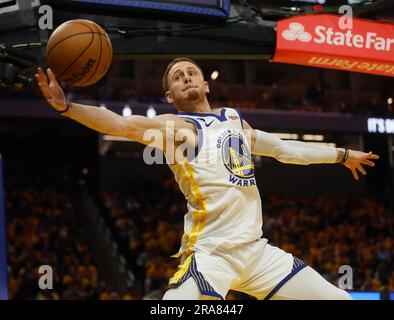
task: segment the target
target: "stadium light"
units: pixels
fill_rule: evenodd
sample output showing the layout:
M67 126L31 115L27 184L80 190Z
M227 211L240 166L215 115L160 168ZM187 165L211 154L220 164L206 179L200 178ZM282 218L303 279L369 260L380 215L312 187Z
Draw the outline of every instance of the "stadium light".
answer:
M212 72L211 77L212 80L216 80L218 78L219 74L220 73L216 70Z
M150 106L148 109L146 114L148 118L152 118L152 117L156 116L157 112L156 114L156 111L153 106Z
M123 109L122 111L122 115L125 117L131 116L132 114L132 110L128 104L126 104Z

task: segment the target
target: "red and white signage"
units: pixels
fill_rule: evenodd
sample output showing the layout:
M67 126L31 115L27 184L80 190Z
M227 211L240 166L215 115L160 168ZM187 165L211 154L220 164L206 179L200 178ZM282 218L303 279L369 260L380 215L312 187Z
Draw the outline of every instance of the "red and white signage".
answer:
M278 21L276 50L272 61L295 64L357 72L361 72L394 77L394 24L382 22L378 22L361 19L353 19L353 29L340 29L340 22L341 16L324 14L322 15L307 15L294 17Z

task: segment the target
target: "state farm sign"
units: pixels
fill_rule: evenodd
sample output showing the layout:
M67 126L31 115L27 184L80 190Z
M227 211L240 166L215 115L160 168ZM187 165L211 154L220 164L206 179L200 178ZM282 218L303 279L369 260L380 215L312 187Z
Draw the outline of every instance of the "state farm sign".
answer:
M310 15L295 17L279 21L277 27L277 42L275 54L273 58L273 62L283 62L353 71L370 73L388 76L394 76L394 25L387 23L381 23L353 18L353 28L349 30L343 30L339 28L339 16L333 15Z

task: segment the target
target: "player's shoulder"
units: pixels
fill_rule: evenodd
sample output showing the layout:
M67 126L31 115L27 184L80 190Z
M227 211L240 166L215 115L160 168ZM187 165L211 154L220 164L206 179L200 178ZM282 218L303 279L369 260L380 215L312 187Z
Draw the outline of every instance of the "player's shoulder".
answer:
M225 117L228 119L240 121L242 122L243 118L241 113L238 108L232 107L225 107L221 108L223 114L225 114Z
M225 109L226 118L229 119L236 121L240 121L244 129L251 129L251 127L243 117L242 113L239 108L235 107L223 107L223 109Z
M176 114L167 113L165 114L157 115L155 118L159 120L170 121L181 122L185 122L185 120L183 118Z
M175 120L180 118L175 114L165 113L167 114L162 114L158 115L155 117L156 119L165 120Z

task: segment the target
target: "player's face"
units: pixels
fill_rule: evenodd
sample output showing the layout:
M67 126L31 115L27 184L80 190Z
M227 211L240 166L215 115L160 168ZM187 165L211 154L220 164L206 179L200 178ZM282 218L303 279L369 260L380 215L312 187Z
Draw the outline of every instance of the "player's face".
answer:
M175 64L170 70L168 76L168 81L169 89L166 93L166 98L169 103L174 103L177 107L190 106L205 99L205 95L209 92L208 83L205 81L201 72L193 63L186 61L182 61Z

